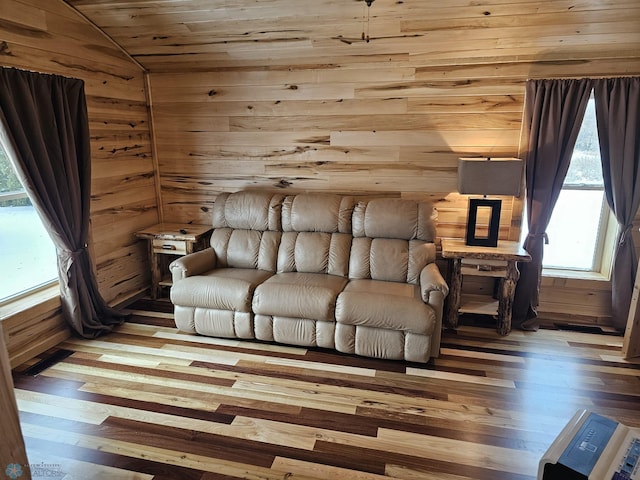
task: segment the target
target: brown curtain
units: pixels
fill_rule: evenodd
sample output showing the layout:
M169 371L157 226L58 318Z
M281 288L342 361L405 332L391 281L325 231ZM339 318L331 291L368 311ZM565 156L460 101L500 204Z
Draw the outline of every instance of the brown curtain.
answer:
M519 264L521 275L517 285L513 308L513 325L526 330L538 330L537 309L539 301L539 288L542 269L544 242L548 240L546 234L546 229L566 175L591 91L592 83L589 79L557 79L553 80L528 80L526 86L524 124L528 143L523 154L525 162L527 195L526 203L529 234L523 246L531 254L532 262Z
M112 326L122 322L125 317L108 307L100 295L87 248L89 221L91 166L88 121L83 81L8 68L0 68L0 139L24 187L56 246L63 313L74 330L83 337L92 337L111 330Z
M632 234L632 223L640 204L640 77L600 79L594 81L594 91L599 139L606 198L609 205L619 224L619 240L616 248L612 273L612 310L614 327L624 329L627 321L637 266L637 259Z

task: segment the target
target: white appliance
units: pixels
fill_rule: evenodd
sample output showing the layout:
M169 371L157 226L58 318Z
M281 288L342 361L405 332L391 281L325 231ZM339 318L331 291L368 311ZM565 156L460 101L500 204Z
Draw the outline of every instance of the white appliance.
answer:
M586 410L582 410L577 412L561 432L540 460L537 480L640 480L640 428L632 429L608 418Z

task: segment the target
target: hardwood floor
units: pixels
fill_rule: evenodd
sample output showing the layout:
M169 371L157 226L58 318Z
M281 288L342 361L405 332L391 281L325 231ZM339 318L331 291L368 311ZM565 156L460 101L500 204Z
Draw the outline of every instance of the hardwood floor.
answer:
M535 479L539 459L577 409L589 409L633 427L640 427L640 363L627 363L619 357L623 337L561 331L515 332L500 338L492 329L464 326L444 334L441 356L427 365L353 357L329 351L254 342L217 339L183 334L174 328L168 303L143 301L134 306L133 318L110 335L94 341L71 339L59 346L73 353L36 376L24 374L34 361L17 368L14 377L21 422L34 478L194 480L243 479L267 480L286 479L372 480L380 478L466 480Z

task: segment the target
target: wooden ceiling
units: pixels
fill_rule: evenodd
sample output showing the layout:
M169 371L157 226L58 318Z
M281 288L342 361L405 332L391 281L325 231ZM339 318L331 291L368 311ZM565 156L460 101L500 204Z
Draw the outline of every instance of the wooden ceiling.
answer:
M375 0L369 10L369 42L362 41L361 35L366 28L367 8L362 0L65 0L107 34L149 72L185 72L264 67L268 68L390 62L396 66L425 67L522 62L552 62L573 59L579 68L580 59L637 57L640 46L640 2L636 0Z

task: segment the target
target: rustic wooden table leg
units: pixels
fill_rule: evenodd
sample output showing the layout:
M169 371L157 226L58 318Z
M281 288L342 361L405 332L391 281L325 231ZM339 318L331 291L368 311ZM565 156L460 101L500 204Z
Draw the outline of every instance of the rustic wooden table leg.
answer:
M502 281L499 294L498 319L497 332L501 335L507 335L511 330L512 312L512 308L515 292L516 285L519 277L519 273L516 261L508 261L507 270L505 278Z
M151 264L151 298L155 299L159 298L160 294L160 288L161 274L158 255L154 251L153 241L149 240L148 242L149 244L150 252L149 256Z
M449 291L447 298L447 303L445 325L450 328L456 329L458 325L458 312L460 304L462 285L461 263L461 259L455 258L449 261L448 275Z

